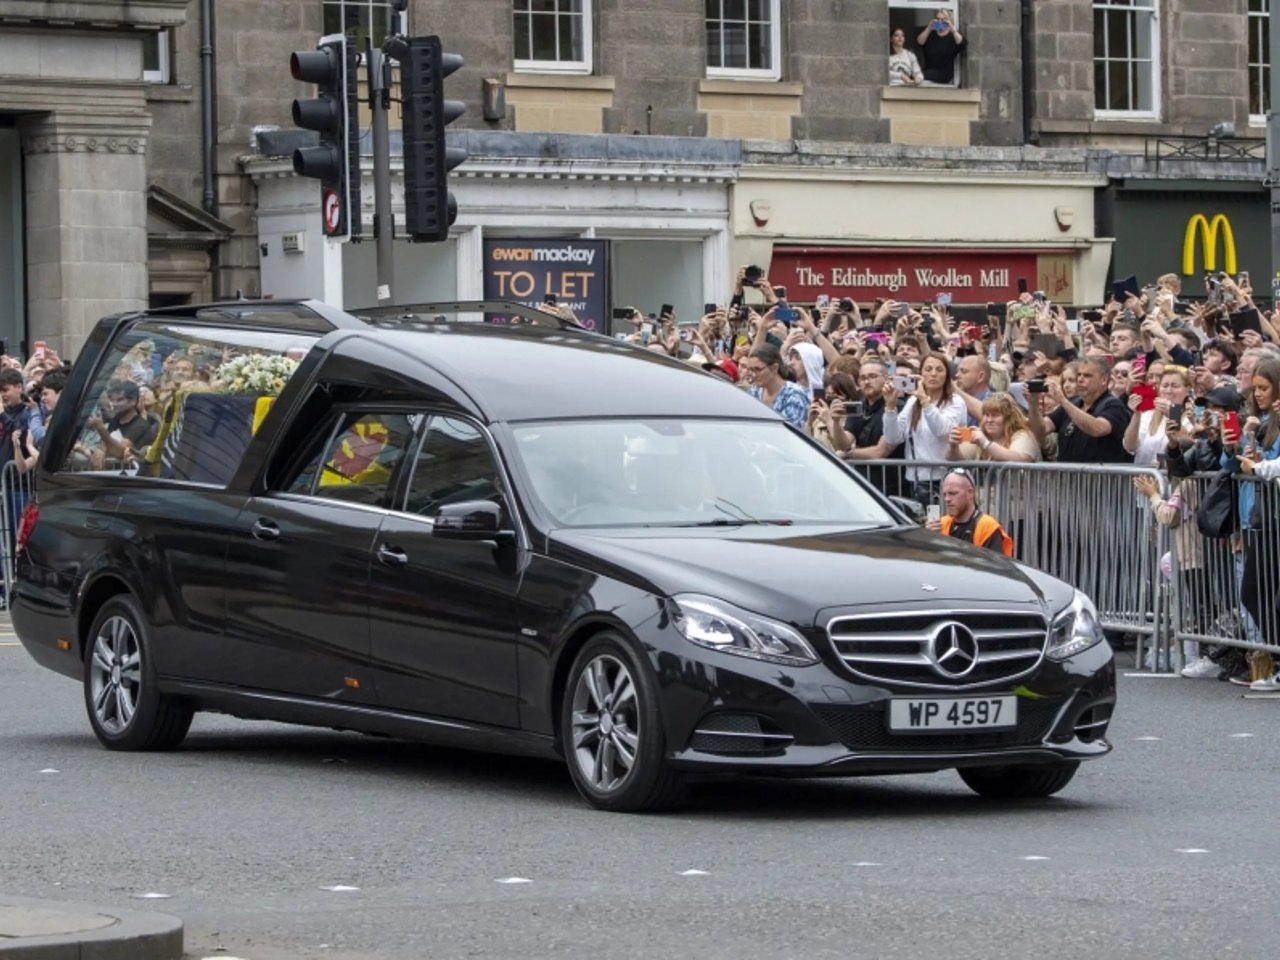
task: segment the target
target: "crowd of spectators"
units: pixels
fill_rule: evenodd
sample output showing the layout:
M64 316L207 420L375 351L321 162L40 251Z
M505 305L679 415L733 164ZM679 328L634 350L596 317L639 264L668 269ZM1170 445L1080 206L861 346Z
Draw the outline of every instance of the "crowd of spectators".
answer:
M904 303L886 299L867 305L823 297L812 308L791 304L757 267L740 269L731 301L710 311L695 325L680 326L673 315L630 315L638 330L631 339L696 364L743 389L846 460L903 461L902 469L868 474L886 493L911 497L926 505L943 505L944 461L1140 465L1168 472L1170 494L1143 477L1135 485L1143 502L1150 502L1150 522L1175 528L1181 577L1204 577L1204 564L1197 561L1194 488L1182 480L1194 472L1219 471L1265 479L1280 476L1280 320L1257 307L1246 276L1215 275L1207 302L1183 300L1180 276L1168 273L1147 289L1118 289L1108 304L1072 317L1037 291L986 308L985 323L959 321L943 303ZM1251 638L1275 646L1280 637L1261 635L1275 626L1277 557L1275 520L1256 507L1253 484L1239 484L1238 522L1232 536L1236 583ZM1223 648L1204 652L1188 643L1186 677L1221 676L1267 689L1280 689L1270 656ZM1196 581L1185 595L1211 597L1212 586ZM983 538L1003 549L1002 537Z

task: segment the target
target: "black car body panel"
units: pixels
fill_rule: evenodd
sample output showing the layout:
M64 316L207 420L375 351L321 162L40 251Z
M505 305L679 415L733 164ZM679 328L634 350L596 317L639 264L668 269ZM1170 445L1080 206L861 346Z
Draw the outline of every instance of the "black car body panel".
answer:
M40 664L79 680L88 626L107 597L125 591L136 597L155 639L155 664L163 687L204 710L544 756L559 752L559 715L569 665L585 641L605 629L636 643L658 682L669 763L689 772L840 776L1088 759L1110 751L1104 736L1115 696L1114 662L1105 641L1061 662L1044 656L1053 619L1074 602L1072 587L1000 557L916 528L850 470L849 477L886 511L881 526L756 524L691 529L565 528L545 514L515 453L512 423L582 418L691 417L774 423L778 418L762 404L685 364L585 332L469 323L403 330L300 304L155 311L104 320L91 336L55 416L39 478L39 517L20 557L11 617L23 644ZM295 329L317 339L249 440L225 485L59 470L76 441L77 415L113 343L142 321L250 329ZM495 458L510 535L494 541L447 541L433 535L432 522L397 509L288 493L280 482L333 420L369 409L465 422ZM979 634L991 618L1012 618L1029 637L1014 667L958 680L927 672L879 677L859 661L859 617L968 621ZM686 593L712 597L799 630L819 661L792 667L696 646L674 624L672 598ZM884 717L895 696L948 697L959 693L1017 697L1017 729L918 735L889 733ZM412 480L409 466L396 466L386 496L401 504Z

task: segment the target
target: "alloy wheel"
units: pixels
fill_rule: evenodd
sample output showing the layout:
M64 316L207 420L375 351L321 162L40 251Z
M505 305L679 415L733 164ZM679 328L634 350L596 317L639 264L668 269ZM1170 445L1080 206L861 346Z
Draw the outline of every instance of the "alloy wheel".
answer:
M579 675L574 691L572 705L573 753L581 775L595 790L605 793L616 791L625 784L635 765L640 742L639 707L635 684L627 666L614 656L603 654L589 661Z
M90 688L92 707L98 723L106 733L119 736L127 730L136 712L142 687L141 648L133 626L123 617L116 616L104 621L94 641L91 653Z

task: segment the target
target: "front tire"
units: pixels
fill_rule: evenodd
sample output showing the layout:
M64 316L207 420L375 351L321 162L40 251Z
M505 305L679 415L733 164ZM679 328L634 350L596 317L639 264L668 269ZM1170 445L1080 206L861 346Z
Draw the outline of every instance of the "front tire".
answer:
M180 744L189 730L195 712L186 701L161 693L151 658L151 643L145 628L145 621L132 597L122 595L110 599L99 612L89 632L84 658L84 695L90 723L99 741L108 749L123 751L155 751L172 749Z
M1065 761L1059 763L1027 767L989 767L961 769L957 771L965 784L981 796L992 799L1029 799L1050 797L1065 788L1075 775L1079 767L1079 761Z
M687 788L683 777L666 766L664 733L656 684L641 659L623 637L612 631L594 636L578 654L570 671L561 710L561 741L571 776L582 797L598 809L619 812L638 812L669 808L684 800Z

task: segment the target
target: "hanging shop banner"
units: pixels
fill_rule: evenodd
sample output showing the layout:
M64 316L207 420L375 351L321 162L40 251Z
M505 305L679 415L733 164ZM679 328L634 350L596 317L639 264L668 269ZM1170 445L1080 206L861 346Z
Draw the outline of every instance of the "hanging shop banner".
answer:
M1073 303L1074 256L1069 253L1045 253L1034 251L981 251L948 249L776 247L768 276L773 285L786 287L789 300L799 303L814 302L819 294L865 302L880 298L915 302L934 301L939 294L949 294L955 304L977 304L1009 301L1019 296L1021 280L1029 292L1042 291L1054 302Z
M553 296L557 304L569 307L586 328L603 331L607 329L608 241L571 239L493 239L484 242L484 295L486 300L508 300L535 308Z

